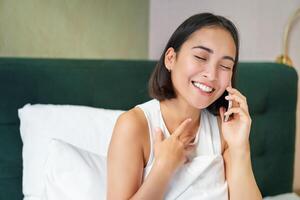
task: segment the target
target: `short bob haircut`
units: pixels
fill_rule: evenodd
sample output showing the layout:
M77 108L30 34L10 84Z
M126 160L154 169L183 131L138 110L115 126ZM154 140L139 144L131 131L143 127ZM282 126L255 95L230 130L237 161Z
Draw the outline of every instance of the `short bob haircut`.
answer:
M217 27L222 28L230 33L235 43L236 49L235 64L234 62L231 84L232 82L232 87L235 87L235 77L239 54L239 38L237 29L233 23L229 20L224 17L215 15L211 13L200 13L192 16L183 22L175 31L172 35L167 44L160 58L153 71L149 81L148 88L149 94L151 97L161 101L168 99L176 98L176 95L173 86L170 73L167 69L164 63L165 58L165 54L168 49L172 47L176 53L180 51L180 49L184 42L188 40L191 35L196 31L202 28L209 27ZM207 107L208 111L215 115L219 115L219 110L220 106L227 107L229 102L225 100L225 96L229 93L226 91L214 102Z

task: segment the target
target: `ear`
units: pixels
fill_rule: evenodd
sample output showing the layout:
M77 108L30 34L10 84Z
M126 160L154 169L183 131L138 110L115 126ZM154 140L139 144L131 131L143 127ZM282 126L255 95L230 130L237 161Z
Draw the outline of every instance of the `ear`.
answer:
M168 71L171 71L172 70L176 60L176 53L174 49L175 48L169 47L171 48L168 48L165 54L164 63Z

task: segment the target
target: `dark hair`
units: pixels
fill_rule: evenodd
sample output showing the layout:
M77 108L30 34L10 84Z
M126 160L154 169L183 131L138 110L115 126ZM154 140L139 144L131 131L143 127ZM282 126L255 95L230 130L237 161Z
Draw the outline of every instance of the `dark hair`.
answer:
M173 48L175 52L179 52L182 45L194 32L202 28L207 27L219 27L224 29L228 31L231 35L235 43L236 48L236 52L235 61L233 68L232 81L232 87L235 87L235 77L239 54L239 38L237 29L233 23L229 20L224 17L215 15L211 13L200 13L192 16L183 22L175 31L172 35L167 44L160 58L153 71L149 81L149 93L151 97L156 99L160 101L168 99L176 98L176 94L174 90L172 82L170 73L167 69L164 63L166 51L171 47ZM220 97L207 108L212 114L217 115L219 114L219 108L222 106L227 107L228 102L225 100L225 96L228 94L226 90Z

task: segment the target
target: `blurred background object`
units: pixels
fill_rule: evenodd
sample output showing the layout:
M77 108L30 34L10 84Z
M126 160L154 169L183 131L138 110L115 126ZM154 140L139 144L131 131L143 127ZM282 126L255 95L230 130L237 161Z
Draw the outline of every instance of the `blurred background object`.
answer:
M290 18L285 28L283 39L282 48L283 54L277 57L276 61L279 63L288 65L292 67L293 65L293 63L290 57L289 56L289 45L290 39L289 41L289 36L294 24L295 24L296 20L300 17L300 6Z

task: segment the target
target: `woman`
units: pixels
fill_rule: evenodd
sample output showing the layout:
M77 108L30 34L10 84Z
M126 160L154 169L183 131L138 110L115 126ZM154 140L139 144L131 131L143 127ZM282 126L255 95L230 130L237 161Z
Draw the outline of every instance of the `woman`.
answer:
M182 23L172 35L150 79L149 90L152 100L139 105L120 116L117 121L114 130L108 153L108 180L107 199L213 199L250 200L262 199L261 195L255 180L251 166L249 138L251 122L246 99L239 91L233 88L239 52L239 40L236 28L228 19L208 13L193 15ZM233 106L226 111L228 101L232 101ZM223 119L230 116L228 121Z

